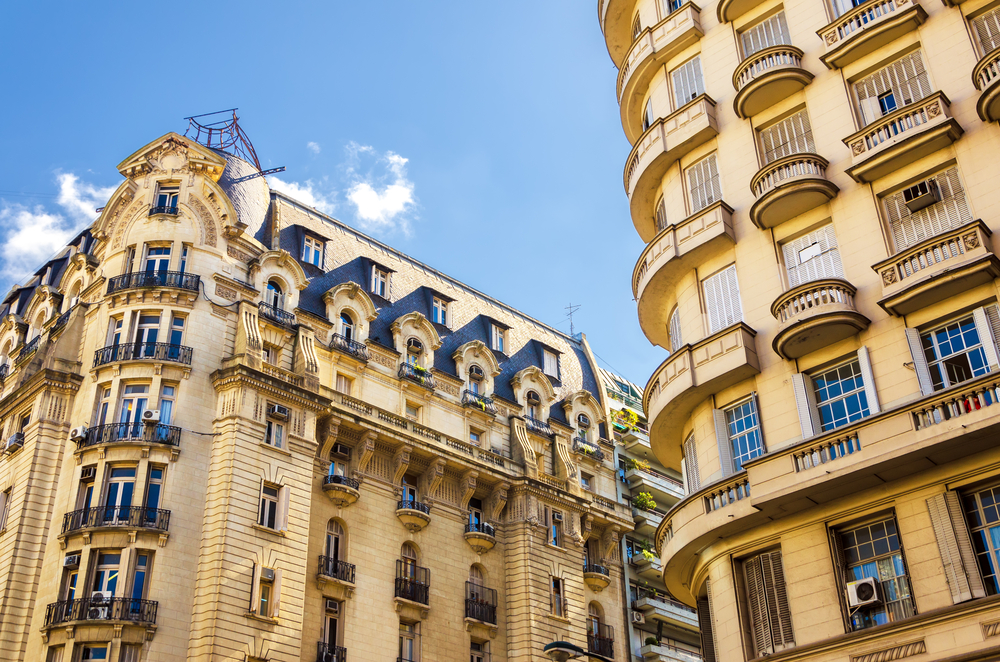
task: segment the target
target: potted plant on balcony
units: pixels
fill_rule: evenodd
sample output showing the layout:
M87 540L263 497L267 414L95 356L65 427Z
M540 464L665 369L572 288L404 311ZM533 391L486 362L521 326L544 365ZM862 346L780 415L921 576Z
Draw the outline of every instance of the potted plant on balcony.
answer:
M650 492L640 492L632 498L632 502L635 507L646 511L650 511L656 509L656 503Z
M653 550L653 546L650 540L643 540L640 544L640 550L641 554L645 560L652 562L656 560L656 556Z
M415 374L419 381L422 385L426 383L426 378L429 374L429 370L419 365L420 364L413 363L412 366L414 370Z
M659 642L658 642L657 638L653 636L645 637L644 644L648 646L654 645L658 645Z
M649 471L650 465L648 461L635 459L627 457L624 459L624 463L627 470Z

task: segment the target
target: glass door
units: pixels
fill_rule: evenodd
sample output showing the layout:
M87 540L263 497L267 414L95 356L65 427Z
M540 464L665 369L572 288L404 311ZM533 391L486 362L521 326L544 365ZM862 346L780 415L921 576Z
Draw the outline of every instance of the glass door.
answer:
M111 469L105 504L104 517L105 524L128 522L132 501L136 472L136 467L117 467Z

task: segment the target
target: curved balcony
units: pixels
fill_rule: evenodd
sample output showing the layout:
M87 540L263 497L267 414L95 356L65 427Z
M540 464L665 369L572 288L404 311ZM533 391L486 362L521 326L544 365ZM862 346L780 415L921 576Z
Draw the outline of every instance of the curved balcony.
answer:
M871 267L880 275L882 282L882 297L878 303L890 315L903 316L932 305L1000 277L1000 264L991 247L991 231L982 221L977 220L921 242Z
M60 535L64 536L77 531L100 529L145 529L160 532L165 532L169 529L170 514L169 510L136 506L103 506L76 510L65 514Z
M464 537L466 541L477 554L481 554L486 552L493 548L496 544L495 529L492 525L485 522L476 523L470 522L465 525Z
M155 625L158 607L157 601L120 597L99 597L100 593L88 598L61 601L47 605L43 627L48 628L76 622L114 622L139 625Z
M580 437L574 437L572 445L573 451L581 454L599 463L604 461L606 457L605 453L600 449L598 445Z
M621 114L621 122L630 143L634 143L642 134L643 99L653 78L665 62L698 41L704 34L700 24L700 8L691 2L687 2L657 24L643 31L632 45L619 71L616 90Z
M764 0L721 0L717 6L717 17L720 23L730 22L761 4L763 4Z
M430 390L436 389L436 382L429 369L408 363L404 362L399 365L397 374L399 379L410 381Z
M144 288L166 288L186 290L198 293L200 285L200 276L184 272L164 271L142 271L128 273L113 277L108 281L107 294L112 294L116 292Z
M729 249L735 242L732 219L733 209L720 201L676 224L667 226L653 238L637 261L632 278L633 294L638 303L638 315L640 326L651 343L669 348L668 319L678 280L684 274L711 257Z
M491 398L478 393L472 392L471 390L465 389L462 396L462 404L463 406L481 410L484 413L494 416L497 414L497 407Z
M14 356L15 365L19 365L23 363L37 351L40 345L41 339L41 335L36 336L36 337L12 351L11 355Z
M430 506L424 503L414 500L401 500L397 503L396 516L410 532L415 532L420 531L430 523L431 519L429 514Z
M328 475L324 477L323 486L323 491L337 507L346 507L356 502L360 496L360 484L357 479L340 475Z
M369 361L369 354L367 345L348 338L340 334L333 334L331 338L330 348L349 355L360 361L365 362Z
M147 215L151 217L157 215L177 216L179 212L177 205L171 206L164 206L151 206Z
M921 25L927 19L927 12L914 0L875 0L859 5L816 32L824 42L826 51L819 59L830 69L841 68L884 46Z
M632 43L632 27L634 0L598 0L598 15L600 24L610 56L616 67L620 68Z
M644 391L644 408L650 422L650 437L654 454L664 466L680 466L683 427L695 407L715 392L736 384L761 371L754 339L756 332L744 323L740 322L694 344L685 345L666 359L651 377Z
M793 154L779 159L765 166L756 174L751 183L751 190L757 198L750 210L750 216L753 223L761 229L771 228L828 202L839 192L839 188L826 177L826 169L829 164L827 160L815 154Z
M96 350L93 368L116 362L129 361L142 361L171 362L191 365L193 352L191 347L166 343L150 342L136 342L134 343L123 343L106 347Z
M608 567L603 565L587 563L583 567L584 580L588 587L595 592L600 592L610 584L610 571Z
M733 86L737 93L734 99L734 110L739 117L746 119L760 112L800 91L811 82L814 76L802 67L803 52L799 48L789 45L780 45L761 50L743 61L735 71L733 77Z
M636 142L626 163L623 179L626 192L630 200L631 214L637 230L644 241L650 242L656 234L652 211L654 207L656 193L667 170L682 157L719 134L715 116L715 102L706 95L701 95L667 117L656 121Z
M986 54L979 62L974 69L972 78L975 86L981 93L977 103L977 111L983 122L994 122L1000 120L1000 47Z
M258 311L259 317L263 319L279 325L291 328L295 323L295 315L286 311L279 307L261 301L258 305Z
M814 351L855 335L869 326L870 320L858 312L855 303L856 288L843 279L832 278L802 284L781 295L771 306L771 313L780 324L771 345L776 353L786 359L796 359Z
M138 444L142 445L151 444L163 445L175 448L179 446L182 428L163 424L149 424L141 422L135 423L121 423L98 425L87 429L82 438L76 439L77 450L103 445L115 445L122 444L129 445Z
M958 122L950 116L950 102L943 92L937 92L922 100L893 111L842 141L851 148L852 166L845 171L858 183L868 183L918 160L955 142L964 132Z

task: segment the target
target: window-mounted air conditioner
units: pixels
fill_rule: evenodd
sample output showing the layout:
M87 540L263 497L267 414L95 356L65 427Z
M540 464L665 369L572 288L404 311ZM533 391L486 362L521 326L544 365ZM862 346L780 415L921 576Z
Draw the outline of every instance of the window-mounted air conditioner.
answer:
M84 439L86 435L88 430L87 426L79 426L71 429L70 434L70 439L74 441L78 441Z
M552 512L552 521L555 522L561 522L563 521L563 517L562 513L558 512Z
M90 480L95 478L96 474L96 466L88 466L82 468L81 473L81 480Z
M633 623L638 624L645 624L645 615L641 612L637 611L633 611L631 617Z
M333 599L326 599L325 604L325 608L327 613L334 614L339 614L340 607L340 603Z
M846 590L849 606L853 608L859 607L880 602L878 582L875 578L866 578L861 580L847 583Z
M24 438L23 434L19 433L15 433L10 436L5 442L4 449L8 451L23 447L24 442Z
M333 445L332 453L333 455L345 458L350 458L351 454L351 448L342 443L338 442Z
M407 348L408 352L413 353L419 353L423 351L423 347L422 343L419 339L415 338L409 338L407 341Z
M289 415L289 411L287 407L279 404L270 404L267 408L267 414L271 417L283 419L287 419Z
M478 381L484 379L485 375L483 369L477 365L472 365L469 370L469 374L471 378Z
M527 403L535 405L540 404L540 399L538 395L534 392L529 392L526 397Z
M160 410L145 410L142 414L142 422L149 424L155 424L159 423L161 416Z
M262 568L261 573L261 578L265 581L269 581L273 582L275 577L275 573L274 569L270 568Z
M79 567L81 559L81 554L69 554L64 557L64 568L75 568Z
M912 214L935 203L940 200L940 191L936 181L932 180L924 180L904 190L903 195L904 203Z

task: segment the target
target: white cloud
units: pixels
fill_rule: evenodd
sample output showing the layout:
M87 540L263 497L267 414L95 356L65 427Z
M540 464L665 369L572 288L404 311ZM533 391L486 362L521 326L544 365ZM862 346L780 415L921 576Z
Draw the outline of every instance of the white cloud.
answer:
M90 184L80 182L76 175L69 173L58 173L57 178L59 185L59 192L57 201L71 216L80 220L94 221L98 215L96 209L105 205L117 187L96 187Z
M306 146L308 150L314 154L318 154L321 152L321 148L319 144L313 141L309 141Z
M59 214L48 213L40 206L30 208L22 205L0 202L0 233L3 237L0 246L0 258L2 262L0 274L4 287L0 291L0 295L6 292L12 282L16 279L23 279L26 275L31 273L66 244L76 230L73 223Z
M295 182L286 182L272 175L267 178L272 189L282 192L302 203L327 214L332 214L335 208L334 195L321 192L311 179L302 184Z
M354 176L355 180L348 190L347 199L355 206L358 218L368 227L385 230L400 229L405 233L409 233L409 220L406 213L415 205L414 184L407 178L406 169L407 159L390 151L377 159L388 172L380 176L370 173L365 177L358 177L354 166L349 165L348 172ZM349 158L355 161L360 153L375 154L373 147L360 145L352 142L347 147Z

